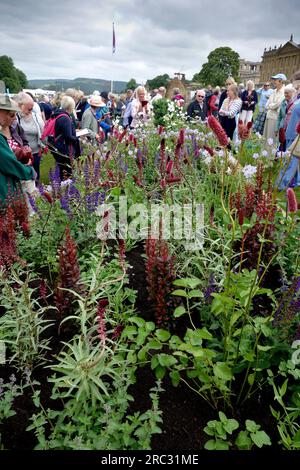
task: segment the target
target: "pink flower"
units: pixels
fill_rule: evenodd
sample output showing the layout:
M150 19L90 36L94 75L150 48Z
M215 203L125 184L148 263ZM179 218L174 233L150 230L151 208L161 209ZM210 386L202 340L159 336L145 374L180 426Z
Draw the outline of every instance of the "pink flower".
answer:
M208 124L211 129L214 133L218 140L220 144L220 145L224 147L228 145L228 141L229 141L228 137L225 132L218 120L213 116L212 115L208 117Z
M184 133L184 129L180 129L179 135L177 143L182 146L184 144L184 140L185 136Z
M294 191L292 188L288 188L287 191L287 196L288 212L293 212L291 213L297 212L298 208L298 206L296 196Z
M97 331L99 335L100 340L102 344L105 344L106 336L106 335L105 312L108 305L108 300L106 299L101 299L98 303L97 314L98 326Z
M53 203L52 197L51 196L48 192L44 191L43 194L42 194L45 199L51 204Z
M174 164L173 160L169 160L167 164L166 169L167 174L171 174L172 173L173 165Z

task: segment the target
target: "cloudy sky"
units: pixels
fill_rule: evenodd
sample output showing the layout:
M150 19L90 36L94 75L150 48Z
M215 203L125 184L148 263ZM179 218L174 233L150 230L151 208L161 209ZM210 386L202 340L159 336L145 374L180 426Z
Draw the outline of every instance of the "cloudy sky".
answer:
M176 72L186 73L186 78L191 79L194 73L199 72L210 51L221 46L229 46L238 52L242 58L250 60L260 60L264 48L287 42L293 32L295 42L300 43L300 15L299 0L99 0L53 0L49 1L35 0L0 0L0 54L12 57L16 66L25 72L28 78L65 78L88 77L127 81L133 77L140 83L159 74L167 73L171 76ZM116 53L112 56L112 24L113 20L115 24L116 44Z

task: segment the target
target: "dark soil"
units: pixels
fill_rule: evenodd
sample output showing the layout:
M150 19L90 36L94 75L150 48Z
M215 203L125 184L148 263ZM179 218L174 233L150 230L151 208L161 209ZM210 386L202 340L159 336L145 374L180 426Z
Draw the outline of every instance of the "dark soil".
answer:
M209 420L218 419L218 411L212 409L210 405L185 385L181 383L178 387L174 388L168 376L163 379L162 386L165 391L160 394L159 407L162 412L163 421L160 425L163 433L152 437L152 450L163 451L196 451L201 449L209 438L203 430ZM17 414L0 425L0 431L4 448L14 450L33 449L36 444L36 439L32 432L26 432L26 427L30 424L29 419L36 411L29 393L15 399L14 408ZM127 261L133 268L128 270L129 280L129 286L137 291L137 298L136 305L137 313L147 321L154 321L153 308L149 301L146 287L145 266L143 255L144 251L143 245L139 245L127 254ZM235 418L243 425L246 419L254 419L269 434L273 443L277 442L276 424L270 413L269 408L272 398L268 396L257 396L243 408L235 410ZM155 384L155 374L148 366L138 370L136 383L130 387L129 393L134 396L134 401L129 410L130 414L136 411L144 412L151 407L149 391ZM41 383L42 387L41 399L44 407L60 409L61 403L50 400L52 385L47 382L47 374L50 370L41 368L33 373L33 378ZM68 332L63 332L59 337L57 320L48 333L51 337L51 355L57 355L62 346L62 341L68 340ZM9 381L9 376L14 372L12 368L0 366L0 375L5 381ZM179 334L180 330L184 330L181 318L175 334ZM225 411L228 417L231 417L232 413Z

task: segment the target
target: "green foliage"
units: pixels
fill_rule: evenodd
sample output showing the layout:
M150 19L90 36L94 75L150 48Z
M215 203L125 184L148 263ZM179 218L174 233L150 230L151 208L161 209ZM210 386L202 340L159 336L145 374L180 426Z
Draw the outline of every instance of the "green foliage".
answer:
M17 68L16 69L18 79L22 90L23 89L28 87L28 83L27 78L24 72Z
M164 75L159 75L155 77L152 79L148 79L146 83L146 85L150 90L157 89L162 86L167 87L168 83L170 80L170 76L167 74L162 74Z
M134 78L132 78L127 82L126 86L126 90L129 89L135 90L137 88L138 84Z
M154 122L156 126L162 125L162 127L165 123L164 117L168 112L168 100L164 98L154 101L153 106L154 118Z
M260 425L258 425L253 421L247 419L245 423L246 429L239 432L238 436L236 438L234 442L230 436L240 427L238 421L234 419L228 419L224 413L220 411L219 416L220 420L209 421L203 431L214 438L206 442L205 449L210 450L228 450L233 444L240 450L250 450L254 445L259 448L263 447L265 445L272 445L269 436L264 431L260 430Z
M161 412L159 408L159 395L163 390L159 381L150 391L151 408L144 412L137 412L130 414L129 407L134 398L128 392L128 387L133 384L130 372L122 368L109 386L109 395L103 395L103 401L94 406L90 401L78 402L73 398L65 401L65 405L63 410L40 409L39 399L35 400L38 412L33 414L28 431L33 430L39 442L35 449L44 450L48 449L67 450L149 450L151 446L151 439L154 434L161 433L159 425L162 421ZM50 423L51 429L50 435L45 432ZM36 397L40 395L37 390Z
M280 442L286 450L300 450L300 387L299 383L300 375L300 369L299 364L295 364L295 362L289 360L280 362L278 378L275 376L271 370L268 370L269 377L268 381L273 389L275 405L270 406L271 412L277 423L277 427L280 438ZM279 410L274 408L277 405L281 406ZM284 382L280 381L283 376Z
M10 93L17 93L23 88L27 86L27 79L25 74L20 70L15 67L12 58L4 55L0 57L0 80L3 80L5 82L6 88L9 88Z
M16 266L12 271L8 280L4 273L0 270L0 284L1 298L0 305L5 308L5 312L0 318L0 338L6 343L8 352L7 362L14 364L18 370L31 369L45 362L45 356L49 348L49 338L43 337L44 332L51 326L52 322L45 318L45 313L50 310L54 310L54 307L46 306L42 306L39 296L39 286L33 287L37 279L35 274Z
M195 78L201 82L205 85L211 84L213 86L220 85L220 86L224 84L228 76L233 76L237 81L239 72L239 54L231 49L230 47L219 47L212 51L208 56L208 62L203 65L201 70Z
M15 376L12 374L9 379L11 380L6 384L1 377L0 380L0 423L2 424L5 420L17 414L13 408L15 398L20 397L23 393L23 389L22 385L17 385ZM1 433L0 435L0 449L3 450L3 447L1 439Z

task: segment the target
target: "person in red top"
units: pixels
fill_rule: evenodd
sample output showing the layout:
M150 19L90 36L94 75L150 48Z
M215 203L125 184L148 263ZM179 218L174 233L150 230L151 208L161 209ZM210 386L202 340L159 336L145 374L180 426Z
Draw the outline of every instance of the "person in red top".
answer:
M208 116L214 115L212 116L218 117L219 104L220 94L220 87L218 86L216 86L214 92L210 97L208 103Z

